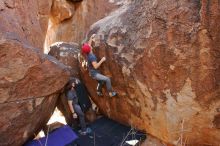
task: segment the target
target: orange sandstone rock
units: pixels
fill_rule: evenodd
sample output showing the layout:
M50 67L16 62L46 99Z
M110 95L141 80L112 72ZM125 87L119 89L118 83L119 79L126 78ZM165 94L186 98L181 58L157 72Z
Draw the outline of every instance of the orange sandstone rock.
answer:
M136 0L120 8L109 16L99 21L92 26L90 31L88 37L95 33L98 35L94 45L94 50L98 58L106 55L107 61L102 65L101 72L111 77L113 87L118 93L118 97L110 99L106 96L101 98L96 95L96 86L97 82L90 78L87 71L81 68L83 74L82 76L93 99L103 112L110 117L123 123L127 123L156 137L168 143L175 145L181 141L179 139L182 134L182 140L186 140L188 144L197 145L197 144L218 145L220 141L219 116L220 98L220 58L220 4L216 1L201 1L197 0L189 1L180 1L168 0L160 2L156 0L142 1Z

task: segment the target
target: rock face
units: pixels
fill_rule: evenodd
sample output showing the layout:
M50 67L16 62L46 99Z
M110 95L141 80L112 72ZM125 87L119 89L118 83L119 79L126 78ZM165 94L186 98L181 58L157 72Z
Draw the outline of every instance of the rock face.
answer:
M0 121L0 145L19 145L23 144L26 140L38 132L42 127L48 120L54 110L59 92L68 81L69 75L65 68L64 64L59 64L54 58L50 58L40 53L33 49L14 41L6 40L0 40L0 54L1 58L0 69L1 67L0 76L1 80L0 81L0 110L1 116Z
M55 43L50 46L50 50L48 54L54 57L65 65L66 65L70 73L70 76L76 78L80 78L80 74L79 64L78 60L79 48L78 44L74 43L58 42L56 43ZM57 103L58 103L57 105L58 109L62 112L68 124L70 125L74 122L72 116L71 112L69 108L67 99L64 91L60 96Z
M33 0L22 2L18 0L1 0L0 5L0 21L1 19L0 26L0 37L4 37L15 40L18 40L22 42L31 46L35 46L37 48L41 48L43 52L42 45L44 42L47 29L49 15L51 4L52 6L52 0L46 0L48 1L40 0Z
M111 77L112 81L113 87L119 94L117 98L110 99L97 97L96 92L96 84L98 83L89 77L88 72L82 69L82 76L93 98L96 103L106 115L121 122L130 124L168 143L173 144L181 143L180 137L182 134L182 140L193 145L199 144L218 145L220 141L219 117L220 113L220 35L220 5L218 1L201 1L197 0L181 1L168 0L160 2L156 0L143 1L135 0L119 9L111 15L97 22L90 31L89 36L94 32L98 34L95 43L95 52L99 58L106 55L107 61L102 65L101 72Z
M111 2L108 0L85 0L81 2L77 2L73 0L72 1L66 0L54 0L51 11L51 15L48 28L47 35L45 42L45 52L48 52L49 46L54 43L62 41L67 42L72 42L81 43L89 29L90 25L102 18L108 14L114 9L118 7L117 4L121 4L118 2L121 0L116 0ZM76 0L79 1L81 0Z
M80 52L79 45L75 43L71 42L73 43L60 42L56 42L50 46L50 50L48 54L54 57L65 65L69 70L71 76L80 78L79 72L80 72L78 59L78 55Z
M17 146L21 146L29 138L35 135L48 120L52 113L55 107L59 93L68 80L69 76L69 72L66 70L64 65L57 62L57 60L41 53L43 49L43 44L46 33L48 17L50 11L51 1L37 0L22 1L16 0L4 0L0 2L0 80L0 146L6 146L10 145Z

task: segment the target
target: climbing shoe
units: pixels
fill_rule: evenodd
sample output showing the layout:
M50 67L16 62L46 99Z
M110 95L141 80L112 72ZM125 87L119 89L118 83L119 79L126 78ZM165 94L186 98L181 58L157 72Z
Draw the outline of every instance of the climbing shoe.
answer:
M92 132L92 129L88 127L86 129L86 133L88 133L88 134Z
M114 92L109 93L109 96L112 97L116 96L117 94L117 93L113 91Z
M85 130L80 130L78 131L80 135L86 135L87 133L87 131Z
M92 131L92 129L88 127L84 130L80 130L78 131L80 135L86 135L91 133Z

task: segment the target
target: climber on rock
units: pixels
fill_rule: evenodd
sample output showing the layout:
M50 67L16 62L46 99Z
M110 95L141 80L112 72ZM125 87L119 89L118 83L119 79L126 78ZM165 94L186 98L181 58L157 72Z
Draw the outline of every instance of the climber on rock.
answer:
M106 58L104 57L98 62L97 63L97 59L94 53L93 53L91 45L94 40L96 34L93 34L90 38L90 39L88 43L84 43L82 47L82 53L86 55L88 63L88 67L90 75L92 78L98 81L97 90L97 92L98 96L102 96L102 89L103 83L106 83L107 90L110 97L116 96L118 94L112 90L111 82L110 78L100 73L98 69L105 60L106 62Z

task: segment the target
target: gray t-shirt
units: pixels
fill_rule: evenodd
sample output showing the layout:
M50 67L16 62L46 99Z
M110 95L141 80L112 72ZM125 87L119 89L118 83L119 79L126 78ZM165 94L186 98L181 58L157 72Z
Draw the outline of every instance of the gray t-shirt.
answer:
M88 67L90 74L92 77L97 73L99 73L99 71L93 67L92 62L95 62L93 61L97 62L97 60L96 56L92 53L90 53L90 55L89 53L87 57L88 63Z
M73 102L73 104L78 104L78 98L76 93L77 92L73 90L69 90L67 94L67 98L68 100L72 100Z

